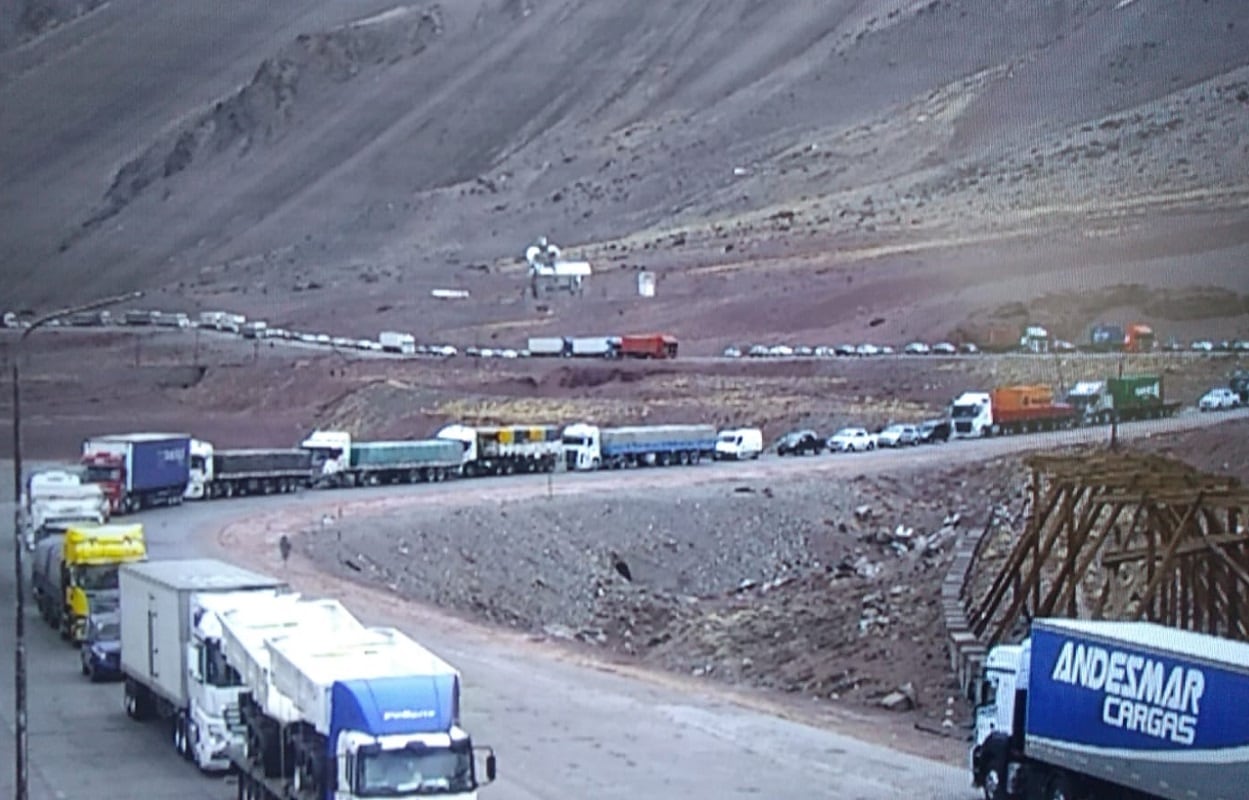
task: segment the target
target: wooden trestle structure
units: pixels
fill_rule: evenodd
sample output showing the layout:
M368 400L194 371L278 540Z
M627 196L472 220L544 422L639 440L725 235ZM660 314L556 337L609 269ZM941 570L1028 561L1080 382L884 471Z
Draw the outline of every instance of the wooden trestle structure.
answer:
M1176 627L1249 642L1249 493L1233 478L1202 473L1181 462L1154 455L1102 451L1077 455L1035 454L1026 460L1032 475L1031 518L983 598L970 598L967 620L977 639L988 647L1016 636L1024 620L1048 616L1116 620L1149 620Z

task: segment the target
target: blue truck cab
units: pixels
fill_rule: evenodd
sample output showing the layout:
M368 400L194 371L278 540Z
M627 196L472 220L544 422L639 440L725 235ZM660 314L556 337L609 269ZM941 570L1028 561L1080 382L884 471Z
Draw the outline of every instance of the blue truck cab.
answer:
M329 756L343 767L338 780L340 792L352 797L430 795L453 798L474 797L479 784L471 739L459 725L459 676L439 675L340 681L332 687L331 735L327 739L334 752ZM492 752L485 760L485 784L494 779L495 764Z

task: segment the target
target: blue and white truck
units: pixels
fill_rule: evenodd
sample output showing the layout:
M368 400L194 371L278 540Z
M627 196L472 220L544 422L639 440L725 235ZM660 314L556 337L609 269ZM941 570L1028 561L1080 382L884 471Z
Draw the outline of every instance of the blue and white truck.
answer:
M698 464L702 459L713 459L716 451L717 431L713 425L692 424L677 424L604 428L594 425L577 423L566 427L563 432L563 443L567 470L581 470L614 469L628 467Z
M1162 626L1155 623L1038 619L1021 645L999 645L988 652L979 688L975 740L971 754L972 782L990 800L1075 800L1082 797L1122 800L1237 800L1249 794L1249 644Z
M449 800L475 800L478 788L494 779L496 768L492 749L473 746L470 735L460 727L460 675L451 665L394 628L367 628L335 601L296 601L280 598L223 616L227 658L246 686L239 699L239 718L246 730L246 746L232 751L231 758L239 774L239 797L248 800L277 800L440 797ZM484 776L478 777L477 754L484 755Z

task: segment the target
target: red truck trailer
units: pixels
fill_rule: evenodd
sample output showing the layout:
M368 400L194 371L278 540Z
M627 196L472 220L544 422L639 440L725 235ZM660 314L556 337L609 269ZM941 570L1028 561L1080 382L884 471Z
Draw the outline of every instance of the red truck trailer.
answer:
M676 337L669 334L647 334L621 336L619 352L621 357L632 358L667 359L677 358L678 344Z

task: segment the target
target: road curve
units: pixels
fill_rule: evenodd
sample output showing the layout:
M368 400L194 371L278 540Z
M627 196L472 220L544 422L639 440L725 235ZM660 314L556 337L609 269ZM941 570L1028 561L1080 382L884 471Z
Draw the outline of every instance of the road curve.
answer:
M1050 447L1106 440L1109 429L1099 428L861 454L788 459L768 458L745 464L706 464L699 467L505 478L202 503L142 514L153 558L218 555L283 575L305 591L340 597L371 623L398 625L445 654L466 673L466 723L482 742L497 746L501 764L500 782L482 791L483 800L565 800L569 798L807 798L814 796L872 800L905 796L931 800L971 799L965 769L919 758L790 719L747 695L740 696L676 676L655 676L588 660L574 652L504 631L479 627L356 585L331 579L296 559L284 567L277 558L276 537L323 514L362 514L391 511L408 504L481 502L555 494L610 491L623 485L659 487L710 482L776 480L808 474L837 479L899 467L937 467ZM230 781L203 777L174 757L162 731L128 722L121 710L118 684L90 685L77 676L75 655L36 617L28 603L26 621L30 664L31 796L101 800L130 797L196 799L234 797ZM1249 418L1247 411L1216 415L1187 414L1174 419L1120 426L1122 440ZM0 660L0 746L12 753L12 662ZM12 576L0 573L6 609L5 652L11 649ZM0 792L12 789L11 760L1 759ZM3 532L11 533L12 504L3 504ZM842 713L849 728L863 730L864 720ZM0 486L12 481L7 464L0 471ZM3 537L3 551L11 556L12 535Z

